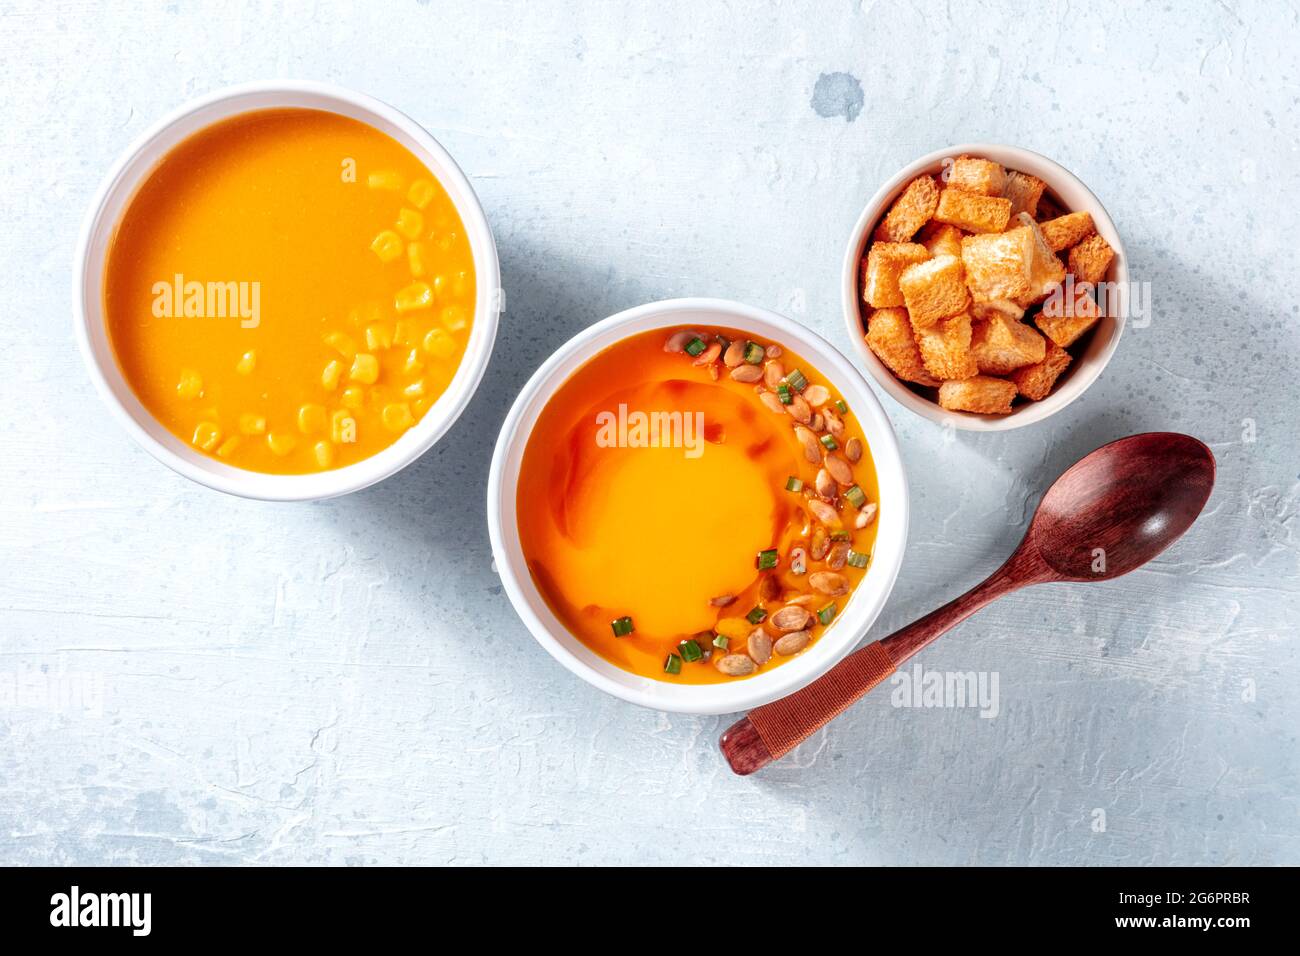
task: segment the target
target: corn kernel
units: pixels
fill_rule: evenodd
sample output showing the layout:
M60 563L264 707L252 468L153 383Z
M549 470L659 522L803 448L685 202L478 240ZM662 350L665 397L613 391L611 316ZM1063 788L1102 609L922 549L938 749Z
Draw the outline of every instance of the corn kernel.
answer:
M418 338L418 329L415 323L407 320L399 320L396 325L393 337L393 343L400 346L407 347L417 344Z
M332 413L331 420L331 437L334 443L338 444L347 443L355 443L357 439L357 426L356 421L348 411L342 410L337 410Z
M392 431L401 431L409 428L413 420L409 406L404 403L393 403L385 406L382 411L382 420L385 426Z
M420 379L408 385L403 389L403 393L406 397L414 399L423 396L425 392L424 380Z
M419 242L411 242L407 247L408 264L410 272L413 277L422 277L425 273L424 244Z
M335 455L334 447L330 442L324 441L319 441L313 447L314 457L318 466L322 468L329 468L333 463Z
M361 408L364 403L365 394L363 389L358 386L349 386L344 389L340 399L341 404L346 408L356 410Z
M455 353L457 346L455 341L448 332L440 328L434 328L427 333L423 341L423 348L433 356L444 359L449 358Z
M344 332L334 331L324 335L324 342L348 359L354 358L357 352L357 348L353 339Z
M246 376L252 374L256 365L256 355L255 351L251 350L242 355L236 366L237 373Z
M231 436L217 448L216 454L222 458L228 458L234 452L241 442L240 436Z
M404 180L399 173L389 170L378 170L368 174L367 181L369 188L398 191L402 189Z
M177 395L183 399L192 399L202 397L203 393L203 382L199 373L191 369L181 369L180 379L176 387Z
M287 455L293 451L296 445L296 439L292 434L271 432L267 434L267 443L269 448L275 455L283 457Z
M400 312L412 311L430 307L433 301L433 295L430 286L422 281L415 281L397 292L395 299L396 309Z
M414 348L409 351L402 370L407 373L413 373L423 370L425 364L421 361L419 350Z
M397 233L391 230L383 230L373 240L370 247L382 262L387 263L393 261L401 255L403 248L403 240Z
M264 433L266 430L266 420L265 416L249 412L239 415L239 426L240 432L246 435L255 435Z
M418 239L423 230L423 218L422 214L414 210L403 208L400 211L395 225L398 232L410 240Z
M452 292L454 296L463 297L468 291L468 275L464 270L457 273L452 285Z
M342 364L336 360L331 360L327 365L323 371L321 380L324 388L332 391L337 387L343 368Z
M327 412L324 406L312 403L306 403L299 407L297 421L299 430L304 434L311 434L325 430L328 421Z
M450 288L450 283L448 277L441 274L434 277L432 284L435 296L438 301L442 301L448 296Z
M445 327L450 331L454 332L463 330L467 324L467 317L464 309L459 306L452 305L443 309L441 313L441 320Z
M417 416L422 416L429 406L429 400L426 398L421 398L412 402L413 413Z
M407 192L407 200L418 209L424 209L435 196L436 188L432 182L424 179L416 179L411 184Z
M365 384L372 384L377 380L379 373L379 364L374 355L367 353L358 353L353 362L349 375L350 379Z
M205 451L212 451L220 442L222 435L219 425L210 421L203 421L198 424L193 435L192 444Z
M387 325L379 324L367 326L365 333L367 347L372 351L384 350L390 348L392 344L392 333Z
M443 251L449 251L455 246L458 236L456 232L449 232L442 236L438 241L439 248Z

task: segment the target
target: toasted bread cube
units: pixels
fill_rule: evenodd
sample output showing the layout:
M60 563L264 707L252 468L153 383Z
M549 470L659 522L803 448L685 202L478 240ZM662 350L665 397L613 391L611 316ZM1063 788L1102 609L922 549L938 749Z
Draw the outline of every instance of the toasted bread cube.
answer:
M1036 212L1031 216L1037 221L1042 223L1067 215L1067 210L1057 203L1050 195L1044 194L1039 198Z
M1023 323L1001 315L973 324L971 351L981 374L1003 375L1016 369L1042 361L1046 353L1046 339L1036 331Z
M886 308L874 311L869 317L866 343L881 361L901 380L934 387L940 383L926 372L907 312L902 308Z
M917 242L925 247L932 257L942 255L953 255L960 256L962 233L957 227L943 223L931 221L921 231L916 238Z
M954 379L966 379L978 374L978 368L970 349L972 333L972 319L968 312L939 321L929 328L918 330L913 326L918 346L926 371L935 378L943 380Z
M1010 172L1001 196L1011 201L1011 217L1025 211L1032 216L1036 216L1039 203L1046 185L1043 181L1031 175L1018 172Z
M1015 321L1021 321L1026 310L1013 301L1002 299L994 299L984 302L973 302L971 309L972 315L975 320L985 320L998 316L1005 316Z
M1114 255L1114 251L1099 234L1094 233L1083 240L1070 250L1068 257L1069 270L1074 276L1076 283L1085 283L1094 284L1103 281Z
M1040 226L1026 213L1021 213L1016 218L1024 227L1029 229L1033 240L1033 255L1030 268L1030 292L1016 300L1019 306L1027 307L1042 300L1064 281L1066 274L1064 265L1055 254L1041 231Z
M1043 360L1035 364L1018 369L1010 373L1008 377L1015 385L1020 394L1029 399L1037 401L1047 396L1058 378L1072 360L1070 354L1049 340L1046 344L1046 352Z
M930 256L922 245L910 243L875 242L869 249L864 268L864 282L863 299L874 308L901 307L905 302L898 284L901 274L908 266L924 261Z
M933 217L939 198L939 188L931 176L923 175L913 180L895 202L875 230L874 238L878 241L901 243L909 242L921 227Z
M1101 316L1101 311L1092 295L1093 287L1087 284L1070 282L1060 287L1060 291L1049 295L1035 321L1039 329L1061 348L1067 348L1097 323Z
M1082 211L1068 214L1040 223L1040 228L1045 239L1053 252L1057 252L1075 245L1094 232L1095 228L1090 212Z
M963 380L943 382L939 390L939 404L945 409L966 411L987 414L1005 414L1011 412L1011 403L1018 390L1012 382L999 378L977 375Z
M986 196L950 187L941 190L938 206L933 217L937 221L956 226L968 232L979 233L995 233L1003 231L1007 226L1011 213L1012 203L1008 199Z
M967 283L975 302L988 302L994 300L1008 300L1017 302L1032 293L1031 270L1034 254L1034 239L1030 229L1022 226L1000 234L968 236L962 239L962 258Z
M948 186L986 196L1001 197L1007 177L1002 166L989 160L964 154L954 161L947 182Z
M919 330L930 326L942 319L965 311L970 302L970 296L964 281L964 271L959 256L944 255L907 267L900 276L899 286L914 328Z

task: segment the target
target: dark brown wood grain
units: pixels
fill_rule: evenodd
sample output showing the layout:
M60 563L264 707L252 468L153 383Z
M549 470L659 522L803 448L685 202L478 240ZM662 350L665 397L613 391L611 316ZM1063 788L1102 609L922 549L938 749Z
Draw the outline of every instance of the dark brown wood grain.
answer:
M990 577L961 596L879 642L896 666L990 602L1032 583L1108 580L1136 569L1161 553L1190 527L1205 506L1213 487L1216 463L1208 447L1194 437L1173 433L1144 433L1106 444L1071 466L1046 492L1018 549ZM799 741L827 723L882 680L878 675L856 677L858 659L867 649L856 651L802 691L762 707L764 728L778 727L782 741ZM782 748L765 739L748 716L725 730L718 744L734 772L746 775L785 755L794 743ZM837 693L818 693L833 686Z

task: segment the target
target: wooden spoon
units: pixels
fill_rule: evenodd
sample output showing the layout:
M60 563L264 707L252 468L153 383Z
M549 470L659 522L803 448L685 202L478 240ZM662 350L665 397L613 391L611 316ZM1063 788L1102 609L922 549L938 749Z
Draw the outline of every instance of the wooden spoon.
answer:
M1029 584L1107 580L1128 573L1155 558L1187 530L1205 506L1214 484L1215 460L1207 446L1193 437L1174 433L1142 433L1104 445L1074 464L1046 491L1019 547L997 571L970 591L897 632L854 652L817 680L792 695L756 709L723 733L719 745L735 774L748 774L783 756L889 676L906 659L990 602Z

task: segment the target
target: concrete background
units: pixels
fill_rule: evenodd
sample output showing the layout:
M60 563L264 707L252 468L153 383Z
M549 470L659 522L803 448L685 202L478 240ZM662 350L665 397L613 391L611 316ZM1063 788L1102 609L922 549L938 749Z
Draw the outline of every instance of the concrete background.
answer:
M1297 414L1297 12L1294 4L1119 5L834 3L781 5L457 3L160 5L125 14L96 3L21 1L0 18L4 187L0 192L0 558L0 863L638 863L1141 864L1300 863L1297 627L1300 623L1300 427ZM914 491L910 552L876 637L899 627L981 579L1018 541L1040 490L1077 456L1112 438L1147 429L1183 429L1210 443L1221 470L1207 513L1180 544L1149 568L1106 586L1040 587L988 609L919 658L925 668L997 673L1000 710L894 708L886 687L761 777L733 778L714 746L729 718L670 717L620 703L569 677L525 632L494 580L482 507L491 444L516 390L547 353L590 322L634 304L675 295L720 295L792 312L847 351L837 292L842 245L867 196L894 170L922 152L970 139L1018 143L1059 159L1099 193L1126 239L1135 278L1152 283L1154 321L1127 334L1109 370L1082 400L1048 423L998 436L944 433L881 397L899 432ZM221 497L174 476L133 445L93 394L70 335L70 258L84 208L109 163L148 123L188 98L230 83L279 76L353 85L410 112L452 151L479 190L498 239L509 307L485 384L452 434L409 470L369 491L314 506L275 506Z

